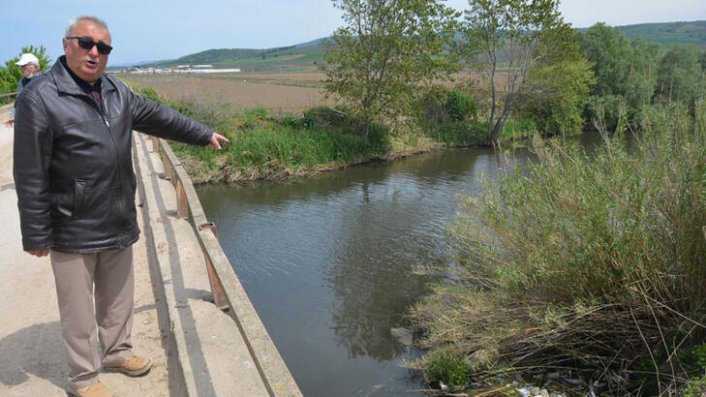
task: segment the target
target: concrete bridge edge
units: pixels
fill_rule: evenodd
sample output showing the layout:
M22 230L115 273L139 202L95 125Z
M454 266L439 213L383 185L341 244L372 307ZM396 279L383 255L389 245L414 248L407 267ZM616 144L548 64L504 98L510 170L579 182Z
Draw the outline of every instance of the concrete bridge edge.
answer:
M157 300L160 328L164 334L162 342L166 353L170 395L180 397L232 395L249 397L282 395L301 396L301 392L296 388L285 393L273 392L260 375L257 368L257 358L252 356L235 322L213 304L203 254L199 248L195 231L187 219L178 218L176 208L177 195L170 181L166 180L159 154L151 147L153 143L140 133L134 133L133 155L138 182L139 196L153 287ZM186 312L192 313L193 317L185 316Z

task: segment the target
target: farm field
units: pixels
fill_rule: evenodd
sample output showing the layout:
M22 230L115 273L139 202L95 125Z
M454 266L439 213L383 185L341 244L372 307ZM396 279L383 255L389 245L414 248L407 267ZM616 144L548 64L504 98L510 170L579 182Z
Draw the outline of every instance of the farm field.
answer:
M126 81L138 84L143 87L152 87L163 97L170 100L203 99L231 103L237 111L261 106L273 113L298 113L315 106L332 106L336 104L334 98L325 98L324 84L325 74L310 72L293 73L239 73L217 74L157 74L153 75L133 74L118 74L117 76ZM454 75L454 82L441 83L449 87L468 81L472 77L468 72ZM498 84L505 83L504 76L497 76Z
M246 109L261 106L275 113L297 113L311 107L325 105L335 105L334 99L325 98L323 87L324 73L281 73L275 74L265 73L261 74L253 73L230 73L214 75L179 74L171 75L153 75L119 74L118 77L128 82L135 83L143 87L152 87L163 97L170 100L181 100L186 99L199 100L203 99L229 103L236 109Z

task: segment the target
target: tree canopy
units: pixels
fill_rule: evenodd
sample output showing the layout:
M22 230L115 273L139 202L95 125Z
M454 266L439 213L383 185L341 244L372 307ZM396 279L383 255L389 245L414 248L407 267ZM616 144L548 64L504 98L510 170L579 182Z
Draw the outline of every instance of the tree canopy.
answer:
M459 13L443 4L443 0L333 0L334 6L342 10L345 26L335 31L326 49L324 70L327 76L326 90L346 100L363 122L366 139L372 123L383 115L391 119L405 110L417 96L420 86L449 75L457 66L452 57L443 55L453 37L454 27Z
M465 23L462 30L463 40L459 48L462 57L482 72L484 85L488 92L489 102L487 137L488 142L496 142L502 133L505 123L518 104L519 98L526 94L526 90L533 86L527 84L529 75L535 71L551 46L539 44L543 38L565 25L558 10L558 0L469 0L470 9L465 12Z

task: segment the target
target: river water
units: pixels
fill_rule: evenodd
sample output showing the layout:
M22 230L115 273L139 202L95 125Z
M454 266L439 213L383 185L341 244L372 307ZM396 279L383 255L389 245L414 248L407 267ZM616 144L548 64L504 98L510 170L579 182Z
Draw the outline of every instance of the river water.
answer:
M414 376L400 364L420 353L407 347L400 336L408 324L405 318L406 311L429 291L429 283L436 280L423 270L443 267L451 261L445 231L457 208L456 194L475 195L481 190L481 175L493 180L505 169L526 163L531 156L527 150L519 149L500 157L489 149L464 149L435 152L391 162L355 167L305 180L279 184L264 183L244 187L224 186L201 186L198 192L208 218L216 222L223 248L274 342L305 396L309 397L352 396L424 396L422 380Z

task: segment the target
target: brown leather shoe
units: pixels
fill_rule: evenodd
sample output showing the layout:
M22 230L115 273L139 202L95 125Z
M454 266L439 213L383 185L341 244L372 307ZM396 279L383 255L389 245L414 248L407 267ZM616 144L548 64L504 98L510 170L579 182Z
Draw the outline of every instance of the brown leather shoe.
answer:
M117 372L122 373L128 376L133 377L141 376L149 372L152 367L152 361L148 358L136 355L134 355L123 364L123 365L115 367L105 367L106 372Z
M98 382L87 387L75 390L71 390L67 391L68 396L73 397L114 397L113 393L102 383Z

